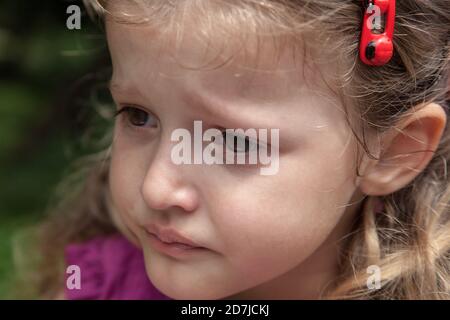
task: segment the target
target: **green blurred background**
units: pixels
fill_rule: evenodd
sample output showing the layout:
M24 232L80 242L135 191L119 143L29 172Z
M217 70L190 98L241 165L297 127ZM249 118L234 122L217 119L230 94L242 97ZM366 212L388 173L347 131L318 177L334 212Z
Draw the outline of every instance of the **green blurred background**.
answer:
M92 152L95 148L88 143L90 137L101 135L103 127L92 105L98 98L99 86L104 89L99 83L104 83L109 76L109 60L101 23L93 22L86 13L81 1L47 0L43 1L3 0L0 4L0 299L9 298L15 274L12 247L15 239L23 228L36 223L43 217L44 212L59 181L70 172L70 165L78 156ZM71 15L66 13L68 6L75 4L82 9L81 30L69 30L66 26L66 20Z

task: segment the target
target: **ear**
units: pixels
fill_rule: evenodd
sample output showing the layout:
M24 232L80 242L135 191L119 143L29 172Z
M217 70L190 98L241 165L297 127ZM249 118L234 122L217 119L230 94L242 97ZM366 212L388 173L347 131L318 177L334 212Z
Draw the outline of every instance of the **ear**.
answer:
M447 117L443 108L439 104L432 103L422 107L402 121L395 127L382 134L380 140L381 146L379 160L373 160L365 167L364 172L359 185L363 193L369 195L378 196L390 194L404 187L420 174L432 159L440 141L446 125Z

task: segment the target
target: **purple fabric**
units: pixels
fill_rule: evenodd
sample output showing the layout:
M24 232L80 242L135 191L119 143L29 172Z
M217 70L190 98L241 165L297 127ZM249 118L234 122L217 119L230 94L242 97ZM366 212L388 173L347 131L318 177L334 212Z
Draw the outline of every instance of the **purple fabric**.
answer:
M73 300L164 300L170 299L157 290L150 281L146 273L143 255L142 251L129 242L123 235L113 235L113 236L97 238L81 244L71 244L67 246L65 252L67 265L76 265L80 267L81 289L68 289L66 285L65 292L66 299Z

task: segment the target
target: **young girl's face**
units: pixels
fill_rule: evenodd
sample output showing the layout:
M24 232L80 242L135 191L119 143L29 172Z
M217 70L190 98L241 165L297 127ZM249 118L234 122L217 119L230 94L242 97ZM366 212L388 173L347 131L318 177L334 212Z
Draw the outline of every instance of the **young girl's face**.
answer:
M158 289L174 299L265 298L285 297L289 298L314 297L337 274L337 249L336 242L349 231L351 222L358 209L359 191L356 178L356 144L339 103L323 80L323 70L303 70L303 65L294 59L291 51L286 50L276 64L269 41L257 52L261 61L257 71L238 64L239 59L218 69L197 71L184 66L200 66L216 56L192 35L186 34L178 50L159 46L157 35L145 27L113 23L109 21L106 27L113 65L111 91L118 108L131 107L117 117L111 162L110 181L113 204L122 228L143 249L148 276ZM173 130L183 128L193 132L194 120L201 120L204 128L254 128L279 129L279 169L275 175L261 175L260 165L175 164L170 154L176 142L170 141ZM175 230L205 248L178 255L167 254L155 247L146 229L152 224ZM174 59L172 53L180 58L183 66Z

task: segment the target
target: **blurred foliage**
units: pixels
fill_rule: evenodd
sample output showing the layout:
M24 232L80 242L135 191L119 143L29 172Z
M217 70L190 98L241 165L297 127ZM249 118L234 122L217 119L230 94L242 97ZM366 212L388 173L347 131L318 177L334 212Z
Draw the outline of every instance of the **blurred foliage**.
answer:
M41 219L54 189L57 184L68 172L70 163L77 157L91 151L90 146L85 143L86 135L99 136L110 123L103 123L95 117L96 113L92 105L92 100L97 100L94 86L105 82L109 76L109 59L105 40L101 24L90 21L80 1L47 0L43 1L5 0L0 3L0 298L7 298L14 274L12 242L15 236L25 226L35 223ZM67 6L74 4L82 7L81 30L69 30L66 26L66 19L70 16L66 12Z

